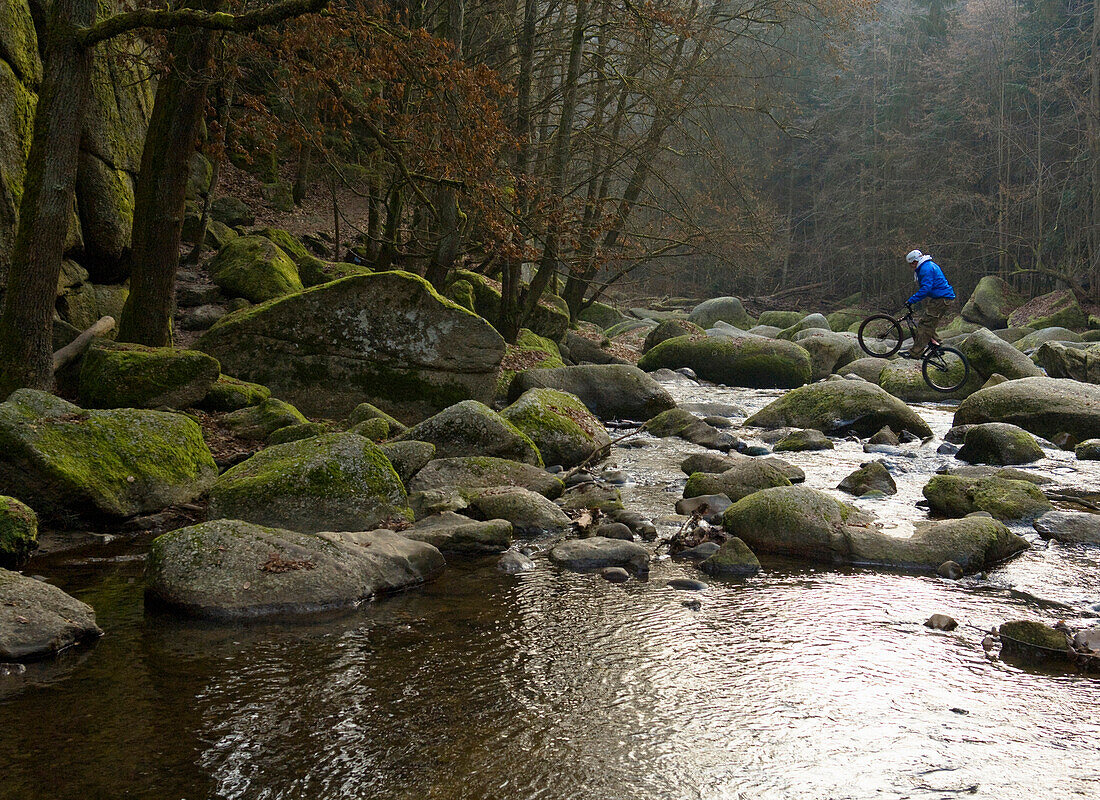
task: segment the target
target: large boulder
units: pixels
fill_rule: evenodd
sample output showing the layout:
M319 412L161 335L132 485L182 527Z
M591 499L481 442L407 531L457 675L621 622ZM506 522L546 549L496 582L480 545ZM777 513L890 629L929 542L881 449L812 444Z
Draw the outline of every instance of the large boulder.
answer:
M398 441L410 440L428 442L435 445L437 458L468 456L489 456L543 466L543 462L538 449L529 437L503 416L476 400L466 400L449 407L407 430L393 440Z
M964 445L955 456L960 460L978 464L1006 465L1030 463L1043 458L1044 454L1042 449L1031 434L1017 426L1005 423L986 423L969 426L964 435Z
M626 319L625 315L617 309L609 305L596 301L582 309L578 315L580 320L592 323L605 330Z
M1100 343L1081 348L1070 347L1058 342L1046 342L1041 345L1035 355L1035 359L1046 371L1048 376L1054 378L1066 378L1094 384L1100 384Z
M704 329L712 328L716 322L721 321L743 330L747 330L755 324L745 309L740 299L730 296L709 299L697 305L690 313L689 321Z
M661 413L644 424L643 429L652 435L661 438L676 436L693 443L712 449L727 451L735 447L738 441L735 437L710 425L684 409L677 407Z
M982 328L969 335L959 348L970 362L972 369L984 380L995 374L999 374L1011 380L1026 377L1041 376L1041 371L1023 352L986 328Z
M760 461L770 464L778 469L792 484L804 482L806 476L802 469L781 459L773 457L760 458L752 457L732 452L724 455L713 453L697 453L687 457L680 463L680 469L684 474L689 476L697 472L706 473L721 473L752 461Z
M226 414L221 420L221 425L240 438L265 441L275 432L289 426L306 424L307 420L296 407L276 398L268 398L255 405L245 407Z
M515 344L506 344L506 350L496 382L495 399L502 399L506 396L511 383L519 372L530 369L543 369L556 368L565 366L559 346L550 339L538 335L528 329L524 328L519 331Z
M689 367L701 378L726 385L759 388L792 388L807 383L812 377L812 364L807 351L793 343L753 336L728 336L697 338L683 336L664 341L645 354L639 361L639 368L649 371L665 368L674 369Z
M1005 422L1016 425L1032 433L1050 440L1063 433L1068 433L1078 440L1094 437L1100 429L1100 387L1072 380L1041 377L1032 377L1007 382L978 391L963 401L955 412L953 424L958 425L992 422Z
M393 467L378 446L364 437L347 432L312 437L269 447L228 470L219 477L210 492L209 519L232 519L308 532L366 530L392 518L408 516L406 491Z
M154 540L146 567L147 589L152 598L189 615L220 619L236 619L278 614L301 614L355 606L363 601L418 585L439 575L446 563L437 548L387 530L316 535L262 526L236 520L217 520L174 531Z
M501 416L533 441L546 464L570 468L585 462L610 445L610 437L598 419L573 395L551 389L531 389L501 412Z
M761 313L757 320L757 325L764 325L774 327L782 330L794 325L807 316L806 312L794 311L769 310Z
M1037 330L1018 339L1012 344L1023 352L1028 353L1038 348L1044 343L1054 341L1063 342L1078 343L1082 341L1082 337L1078 334L1063 327L1048 327Z
M38 519L34 511L29 507L15 498L0 495L0 568L16 568L22 566L37 545Z
M225 375L220 375L216 381L212 384L206 395L196 406L202 410L220 412L230 412L255 406L270 398L271 392L267 387L257 384L239 380Z
M855 375L873 384L878 385L883 370L892 363L889 359L871 357L863 357L849 363L836 372L844 376Z
M294 262L298 276L305 287L312 287L348 276L371 273L369 268L345 262L328 262L318 258L308 251L300 240L285 230L273 228L263 228L256 233L270 240L275 244Z
M1053 539L1068 543L1077 543L1100 544L1100 514L1054 510L1044 514L1033 522L1034 529L1045 539Z
M309 414L341 419L360 403L367 400L403 421L420 419L465 399L492 401L497 373L505 351L505 342L486 321L439 295L425 280L409 273L395 271L346 278L225 317L201 337L195 347L217 357L225 370L239 378L264 384Z
M556 342L561 340L569 325L569 310L563 299L546 291L539 300L526 324L535 333ZM483 275L465 270L453 270L452 281L465 281L469 283L473 293L474 311L493 325L499 327L501 311L501 284Z
M1074 451L1078 460L1100 460L1100 438L1093 438L1082 441L1075 446Z
M767 552L824 563L857 564L932 571L945 561L954 560L970 572L982 569L1027 548L1026 542L1008 531L1003 524L987 517L918 525L915 533L907 538L886 534L875 526L871 517L823 492L803 487L781 487L761 491L742 499L727 509L723 517L723 525L727 532L742 539L757 553Z
M302 291L303 287L296 265L285 252L265 236L241 236L227 243L208 265L214 283L230 297L240 297L255 303L261 303L290 294Z
M517 534L532 536L564 531L570 527L571 520L560 507L539 493L518 486L500 486L480 491L470 502L469 511L483 520L500 519L507 520L514 528Z
M389 442L380 446L382 451L389 460L397 473L403 484L407 485L413 476L431 461L435 455L435 446L427 442L411 441Z
M513 402L531 388L551 388L574 395L593 413L602 420L627 419L645 421L659 413L675 406L675 402L666 390L650 376L635 366L610 364L576 366L551 369L533 369L517 374L508 392L508 402Z
M794 342L809 353L812 366L811 380L819 380L835 372L842 372L845 366L859 359L862 352L855 338L850 335L815 329L809 329L797 333Z
M759 459L748 459L720 473L695 472L688 477L683 493L684 498L721 494L726 496L733 502L763 489L790 486L791 482L783 470L765 460Z
M933 433L927 423L908 406L879 387L864 381L844 381L838 380L812 384L790 391L747 419L744 425L768 428L796 427L801 428L814 428L828 434L853 431L862 436L870 436L888 424L896 432L906 430L922 438L930 437Z
M47 519L70 515L123 517L155 511L175 504L188 502L206 493L218 471L197 423L183 415L143 410L124 409L87 411L44 392L21 388L0 405L0 487L26 502Z
M705 330L698 325L686 319L668 319L659 323L657 327L649 331L643 343L642 352L646 353L659 344L667 340L682 336L702 336Z
M479 521L446 510L442 513L423 518L410 528L400 532L407 538L429 544L444 553L453 553L465 555L477 555L503 552L511 546L513 525L505 519L495 518Z
M1087 327L1087 317L1071 290L1066 289L1049 293L1035 298L1022 305L1009 315L1008 325L1012 327L1031 327L1037 329L1055 326L1074 329Z
M92 346L85 355L80 375L79 395L82 403L91 408L187 408L204 399L220 375L220 366L217 360L200 351L144 347L139 345L102 342Z
M881 461L872 461L846 476L836 488L852 495L860 496L868 492L877 491L887 495L897 494L897 486L886 465Z
M858 326L872 313L866 310L855 308L846 308L831 313L825 316L831 329L836 332L849 332L854 326L858 332Z
M518 486L532 490L550 499L555 499L563 494L564 486L560 479L533 465L492 457L477 456L436 459L429 462L411 479L408 486L409 492L423 492L442 489L452 489L473 495L479 494L476 490L501 486Z
M776 336L780 339L787 340L794 340L797 334L807 330L819 329L825 331L831 331L828 319L823 315L819 313L814 313L804 317L803 319L779 332Z
M906 402L940 402L946 399L962 399L982 387L984 380L975 370L971 370L967 379L960 388L952 392L941 392L934 389L925 381L922 370L922 362L914 359L898 359L889 362L880 374L878 383L880 387L892 395ZM953 383L961 379L965 367L961 360L952 360L952 367L947 374L947 379Z
M96 625L94 610L88 605L73 598L53 585L0 568L0 661L23 661L48 657L72 645L98 638L103 633Z
M922 491L932 511L950 517L962 517L977 511L985 511L1000 520L1034 519L1051 510L1052 505L1035 484L1028 481L993 477L976 478L942 473L933 477L925 486Z
M981 325L989 329L997 329L1006 327L1010 314L1022 305L1023 299L1013 287L1001 278L996 276L984 276L979 281L970 297L961 310L961 315L964 320Z
M30 146L38 88L43 74L36 31L28 3L24 0L7 0L0 4L0 286L5 284L17 227L19 201L22 197L26 158Z

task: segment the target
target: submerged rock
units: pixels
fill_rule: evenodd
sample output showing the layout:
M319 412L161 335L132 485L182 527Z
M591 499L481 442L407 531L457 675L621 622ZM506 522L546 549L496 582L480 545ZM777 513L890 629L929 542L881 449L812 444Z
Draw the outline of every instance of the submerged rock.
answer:
M790 391L747 419L744 425L768 428L794 427L801 428L812 428L828 433L853 431L868 437L886 424L896 431L907 430L923 438L932 436L932 431L924 420L905 404L882 389L862 381L834 381L808 385Z
M218 471L198 425L184 415L152 411L125 409L87 411L44 392L20 388L0 405L0 486L33 507L42 517L51 518L68 514L124 517L159 510L171 505L188 502L207 492Z
M210 492L209 518L241 520L257 524L309 532L326 531L359 531L369 529L391 518L408 516L406 491L391 464L377 445L356 434L336 433L269 447L228 470L218 478Z
M659 413L675 406L675 402L669 393L652 378L634 366L610 364L606 365L588 365L547 369L532 369L517 374L508 392L508 400L513 403L531 388L551 388L574 395L593 413L602 420L627 419L645 421Z
M236 520L217 520L174 531L154 540L147 564L147 592L154 598L188 615L213 618L232 619L279 614L300 614L349 607L383 594L404 590L436 577L446 565L438 549L385 529L365 532L309 534L262 526Z
M971 463L1001 465L1021 464L1034 462L1044 457L1043 451L1031 434L1017 426L1005 423L986 423L970 426L965 434L963 447L958 451L957 458Z
M75 644L96 639L103 634L96 624L94 610L88 605L73 598L55 586L0 568L0 661L23 661L47 657Z
M637 574L643 574L649 571L650 556L645 547L634 542L600 537L593 537L586 539L570 540L554 547L550 553L551 560L563 567L577 571L590 571L610 567L621 567Z
M1072 653L1067 636L1061 631L1039 622L1027 620L1005 622L999 629L999 637L1002 645L1001 654L1002 658L1015 659L1030 663L1055 662L1064 662L1072 660Z
M534 570L536 566L533 560L526 555L515 550L509 550L502 555L497 564L497 569L506 574L517 574Z

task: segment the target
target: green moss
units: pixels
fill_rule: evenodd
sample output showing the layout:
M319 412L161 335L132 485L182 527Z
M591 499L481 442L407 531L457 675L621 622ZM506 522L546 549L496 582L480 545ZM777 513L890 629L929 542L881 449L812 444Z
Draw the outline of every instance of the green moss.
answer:
M286 443L325 434L332 432L332 427L323 423L307 422L287 426L277 429L267 438L266 443L269 446Z
M218 379L211 387L202 401L197 404L199 408L210 411L225 412L233 411L257 405L268 399L271 394L270 389L259 384L246 382L221 374Z
M85 355L80 375L80 396L85 405L95 408L133 408L166 406L185 408L203 399L220 374L220 366L216 359L198 351L143 347L139 345L111 343L94 345Z
M374 419L379 419L385 421L390 429L394 434L404 432L408 428L396 419L370 403L362 403L353 410L346 421L349 428L356 426L363 422Z
M282 249L263 236L241 236L228 243L211 262L209 267L214 283L231 296L244 298L255 303L263 303L290 294L302 291L304 287L295 264Z
M958 517L977 511L986 511L998 520L1013 520L1037 517L1052 509L1052 505L1035 485L1029 482L995 477L977 479L954 475L935 475L924 488L923 492L933 511L947 516Z
M581 310L578 316L581 320L592 323L605 330L611 327L624 319L624 315L612 306L597 301L592 303L587 307Z
M1035 621L1022 620L1006 622L1000 626L999 632L1002 637L1009 638L1026 645L1053 650L1067 651L1068 647L1065 634L1045 624Z
M37 546L38 518L32 509L15 498L0 495L0 568L15 568L20 566Z
M308 422L298 409L286 402L275 398L270 398L258 404L229 413L220 422L239 437L263 440L281 428Z
M795 325L807 316L805 312L799 311L787 311L771 310L762 312L757 321L757 325L766 325L776 327L782 330Z
M475 310L475 298L472 284L467 280L461 279L453 282L447 289L447 296L463 307L473 311Z
M530 369L553 368L565 366L557 346L552 340L541 336L528 329L520 329L515 346L507 343L506 352L501 364L501 369L497 377L495 396L500 399L506 398L513 379L518 372Z
M651 371L661 368L675 369L688 366L702 378L727 385L759 388L793 388L807 383L811 379L812 367L808 353L796 344L755 337L699 337L681 336L661 342L643 356L638 365L642 370Z
M387 439L391 435L389 422L381 418L374 418L365 420L351 427L348 431L364 437L375 442L379 442Z

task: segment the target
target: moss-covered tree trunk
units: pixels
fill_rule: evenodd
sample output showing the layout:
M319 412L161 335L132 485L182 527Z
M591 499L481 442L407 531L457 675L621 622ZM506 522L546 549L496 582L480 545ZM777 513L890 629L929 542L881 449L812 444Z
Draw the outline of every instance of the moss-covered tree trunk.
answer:
M0 400L19 387L49 389L52 385L52 321L57 284L72 209L83 110L90 92L91 50L80 46L74 37L75 29L94 23L97 8L95 0L54 0L44 55L44 73L35 119L17 231L0 328Z
M211 82L210 67L216 33L211 30L186 28L173 34L171 70L159 82L143 152L141 168L135 188L135 206L132 240L133 261L130 294L123 312L119 333L119 339L151 346L166 346L170 340L175 281L178 265L190 159L200 131L208 88ZM187 5L209 11L218 11L223 0L195 0Z

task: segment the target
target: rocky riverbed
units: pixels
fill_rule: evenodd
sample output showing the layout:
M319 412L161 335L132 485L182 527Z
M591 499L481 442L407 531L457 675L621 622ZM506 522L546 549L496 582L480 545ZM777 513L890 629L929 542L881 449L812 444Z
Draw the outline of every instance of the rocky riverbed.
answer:
M552 564L549 539L522 540L535 568L505 575L495 555L450 558L443 576L419 589L329 616L228 625L184 619L144 603L144 562L151 537L126 531L43 531L43 548L23 572L44 577L95 608L104 635L94 647L68 650L59 660L4 667L0 679L0 711L16 724L0 725L0 748L11 756L0 797L477 797L940 797L970 792L991 797L1022 791L1050 799L1088 792L1095 772L1098 700L1095 679L1069 669L1046 670L1002 661L985 635L1005 620L1026 618L1088 627L1100 613L1100 547L1045 540L1027 523L1009 523L1031 546L1009 562L953 582L930 574L810 564L760 553L762 571L745 579L712 579L689 562L668 558L660 541L677 533L688 519L673 512L687 479L679 463L704 447L641 432L614 445L611 458L597 469L619 483L625 505L656 523L648 574L614 583ZM865 441L832 437L833 449L777 454L805 472L805 484L875 515L887 532L905 535L928 514L918 506L922 488L937 470L960 462L937 451L952 422L953 406L913 404L935 438L864 452ZM681 407L739 424L783 392L725 388L668 376L661 381ZM1100 462L1078 461L1068 452L1045 446L1042 459L1023 468L1050 481L1047 492L1095 498ZM898 488L894 496L854 498L835 489L846 475L873 458L884 460ZM778 434L735 427L747 446L771 446ZM939 612L960 624L948 633L923 623ZM635 430L610 424L612 438Z

